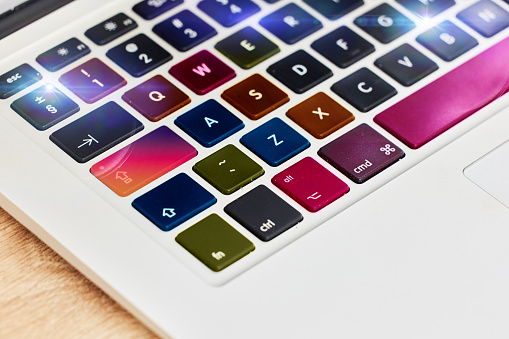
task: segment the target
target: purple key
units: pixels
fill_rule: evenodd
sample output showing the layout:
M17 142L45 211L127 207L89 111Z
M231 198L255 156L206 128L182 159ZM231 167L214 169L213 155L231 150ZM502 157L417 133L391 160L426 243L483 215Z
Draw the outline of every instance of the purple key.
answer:
M361 124L352 130L326 145L321 148L318 153L319 155L343 173L343 174L356 183L362 183L366 181L404 157L405 153L391 142L377 132L367 124Z
M509 69L508 65L509 51L509 39L508 37L487 50L386 110L375 117L374 121L394 135L411 148L417 149L497 98L509 90Z

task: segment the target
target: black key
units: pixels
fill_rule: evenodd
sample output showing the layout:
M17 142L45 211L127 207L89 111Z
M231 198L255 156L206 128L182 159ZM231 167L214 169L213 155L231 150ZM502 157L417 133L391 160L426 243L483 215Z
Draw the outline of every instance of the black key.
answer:
M260 185L225 207L225 211L233 218L261 240L264 241L269 241L281 234L304 219L301 214L264 185Z
M367 68L362 68L331 86L332 91L333 91L360 111L365 113L397 94L397 91L391 86Z
M248 26L219 42L214 47L244 69L248 69L267 59L280 51L279 47L267 38L251 27Z
M109 102L104 105L51 134L49 139L78 162L83 163L89 160L126 139L135 134L143 129L143 124L136 119L126 111L114 102Z
M399 3L418 16L422 18L431 18L441 13L455 4L455 0L424 0L395 0Z
M261 10L260 7L250 0L220 0L222 1L214 0L203 0L198 5L199 8L208 15L222 25L226 27L230 27L246 19Z
M70 99L63 93L53 86L48 84L41 87L16 100L11 104L11 108L36 128L39 130L44 130L52 126L60 121L79 111L79 107L75 102Z
M379 41L386 44L392 41L415 28L415 24L409 19L389 5L384 3L354 20L355 24Z
M303 93L332 76L332 71L326 67L306 52L302 50L299 50L292 54L272 65L266 71L273 76L293 91L299 94Z
M107 56L134 77L139 77L147 73L172 59L172 56L165 50L145 35L144 34L140 34L109 50L106 54Z
M323 27L321 22L293 3L291 3L261 19L259 24L275 35L287 44L293 44L297 42Z
M413 84L438 69L438 65L408 44L405 44L401 46L383 56L375 61L375 65L400 83L405 86L409 86Z
M364 0L346 0L342 1L334 0L304 0L304 2L319 12L326 17L331 20L336 20L364 4Z
M375 51L375 49L373 45L351 30L348 27L344 26L335 30L314 42L311 47L335 64L337 66L341 68L345 68L349 66Z
M197 16L188 10L185 10L160 23L153 28L153 31L176 49L183 52L189 50L217 34L216 30Z
M8 98L31 85L41 80L42 79L42 75L32 67L25 63L5 73L0 76L0 99L4 99Z
M416 40L441 58L446 61L450 61L455 59L469 50L478 45L478 41L449 21L442 22L442 23L418 36Z
M123 35L139 26L137 24L133 19L132 19L123 13L120 13L87 30L85 34L88 38L98 45L104 45Z
M84 56L90 53L89 47L76 38L71 38L65 42L45 52L37 57L36 61L49 71L54 72L66 66Z
M509 13L502 8L491 1L485 0L477 3L458 13L457 17L472 28L485 37L491 37L509 26Z
M183 0L145 0L133 6L133 11L135 12L143 18L147 20L150 20L158 16L183 3Z

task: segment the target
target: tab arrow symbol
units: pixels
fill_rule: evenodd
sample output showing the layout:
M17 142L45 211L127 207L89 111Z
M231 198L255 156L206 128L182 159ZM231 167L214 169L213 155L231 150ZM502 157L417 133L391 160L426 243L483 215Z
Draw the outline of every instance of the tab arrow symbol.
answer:
M174 209L172 208L164 208L162 214L163 217L173 218L176 214Z
M88 146L91 146L92 142L94 142L98 143L98 141L89 134L88 135L89 139L83 139L84 143L77 147L80 148L88 144Z

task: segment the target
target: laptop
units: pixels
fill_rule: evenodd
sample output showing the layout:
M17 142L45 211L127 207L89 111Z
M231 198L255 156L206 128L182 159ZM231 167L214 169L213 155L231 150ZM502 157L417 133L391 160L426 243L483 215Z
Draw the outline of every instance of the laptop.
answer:
M0 113L0 206L162 338L508 338L509 292L509 132L509 1L505 0L145 0L0 1Z

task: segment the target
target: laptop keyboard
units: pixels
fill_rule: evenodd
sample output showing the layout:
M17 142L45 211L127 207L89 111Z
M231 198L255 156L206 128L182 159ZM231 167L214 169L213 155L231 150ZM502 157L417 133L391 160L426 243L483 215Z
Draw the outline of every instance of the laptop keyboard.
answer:
M509 1L399 0L395 1L329 0L277 1L233 0L148 0L139 2L123 1L123 11L116 10L92 25L76 24L63 41L0 75L0 98L8 102L12 110L1 114L20 115L28 129L49 139L49 152L66 153L69 157L57 159L89 183L92 189L208 281L207 275L226 274L219 281L228 280L291 242L420 161L440 147L439 136L508 90L507 78L498 71L509 56L509 39L502 40L509 24Z

